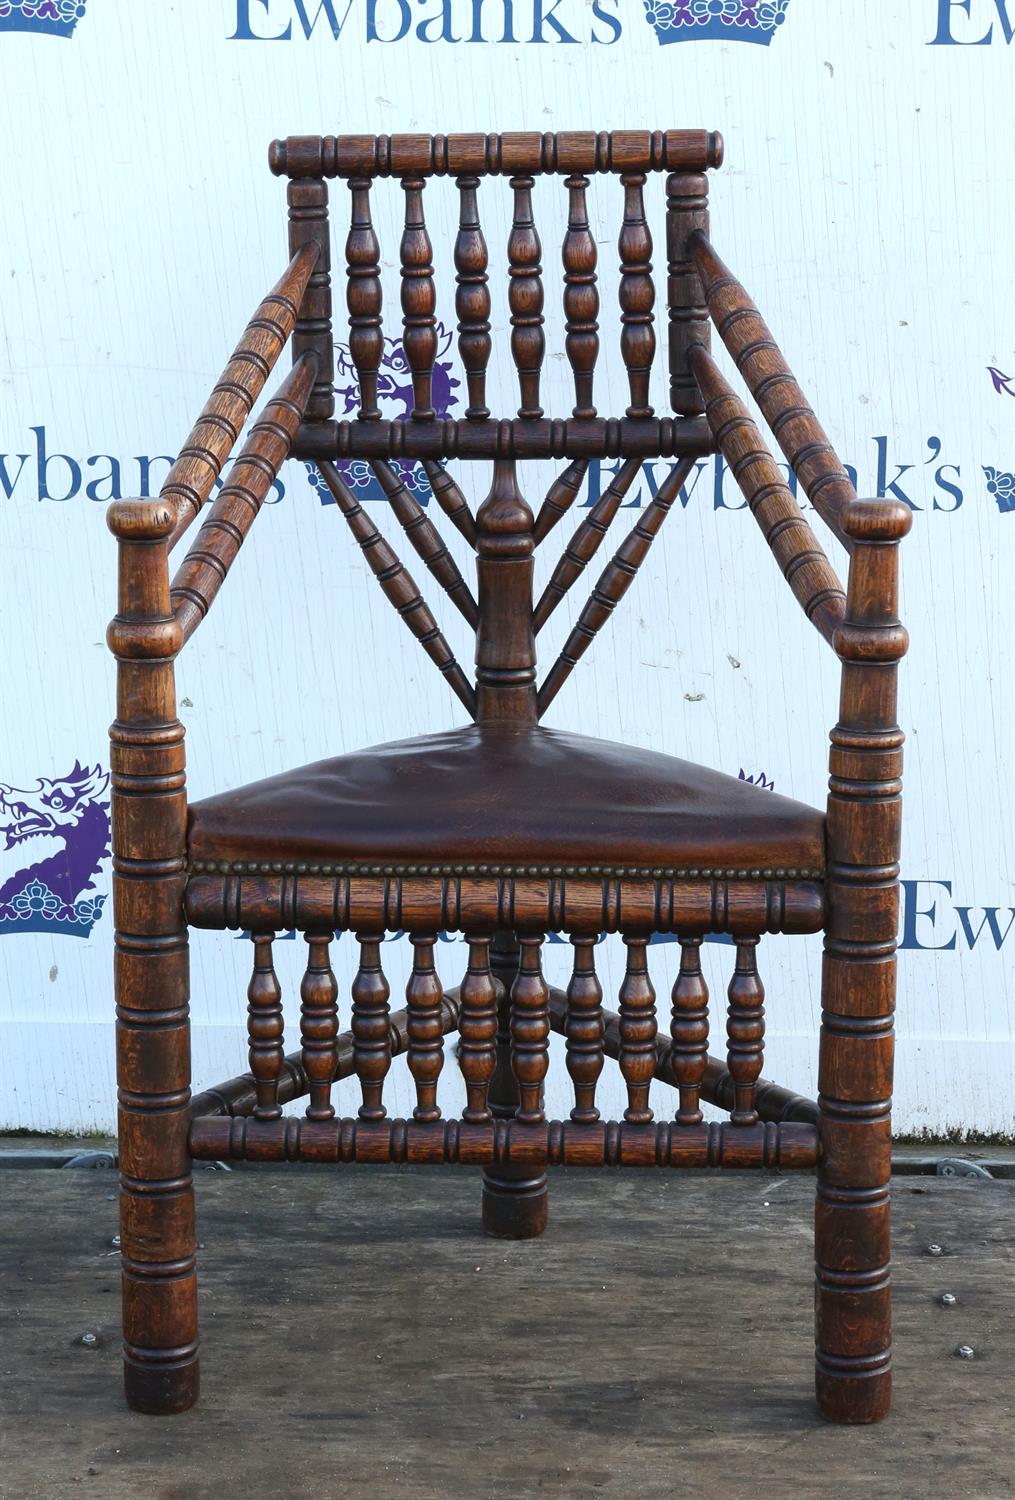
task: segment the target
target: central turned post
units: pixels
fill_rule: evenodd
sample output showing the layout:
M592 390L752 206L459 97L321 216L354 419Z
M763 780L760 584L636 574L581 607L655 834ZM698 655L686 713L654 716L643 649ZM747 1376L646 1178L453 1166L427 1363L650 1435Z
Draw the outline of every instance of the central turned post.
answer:
M509 734L537 724L535 641L533 627L533 515L518 487L514 459L497 459L490 492L477 513L477 563L479 616L476 645L477 722ZM509 1238L528 1238L541 1234L547 1223L548 1193L546 1172L497 1164L484 1172L482 1203L483 1226L488 1234ZM516 934L507 930L496 932L491 947L491 969L499 984L496 1068L489 1090L489 1105L495 1119L512 1119L519 1107L518 1082L511 1064L511 990L519 968L519 947Z
M477 722L534 725L538 719L536 692L536 656L533 623L533 514L517 486L515 459L497 459L495 463L491 490L477 513L477 571L479 595L479 617L476 646Z

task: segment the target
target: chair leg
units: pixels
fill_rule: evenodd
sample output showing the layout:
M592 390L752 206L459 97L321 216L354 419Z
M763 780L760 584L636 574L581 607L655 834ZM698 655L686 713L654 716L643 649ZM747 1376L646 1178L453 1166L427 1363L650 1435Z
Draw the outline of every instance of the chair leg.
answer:
M546 1229L548 1218L548 1183L545 1171L535 1175L523 1168L499 1167L486 1169L483 1180L482 1217L485 1232L498 1238L524 1239L537 1237ZM518 970L519 946L513 934L500 931L491 944L491 969L503 987L498 1009L497 1064L490 1086L489 1103L495 1119L509 1119L515 1114L519 1100L517 1084L510 1064L510 989Z
M141 1412L164 1415L184 1411L196 1402L199 1390L194 1204L188 1134L190 1115L186 931L170 949L164 938L156 951L140 952L135 938L129 948L118 948L117 962L120 1195L125 1394L129 1406Z
M833 1422L851 1424L877 1422L888 1414L891 1400L890 1127L894 961L850 962L826 953L819 1074L819 1158L815 1227L816 1302L816 1399L821 1414Z

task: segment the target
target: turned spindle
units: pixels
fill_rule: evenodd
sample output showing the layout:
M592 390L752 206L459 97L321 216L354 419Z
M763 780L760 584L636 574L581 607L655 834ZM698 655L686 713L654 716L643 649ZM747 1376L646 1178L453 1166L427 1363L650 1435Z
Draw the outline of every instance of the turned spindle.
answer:
M329 961L329 948L333 932L306 933L308 948L308 962L301 986L301 1062L308 1079L310 1101L306 1110L306 1117L311 1120L327 1120L334 1117L335 1111L331 1103L331 1090L338 1063L337 1039L338 1035L337 983Z
M459 351L466 374L469 402L465 415L468 420L483 421L491 415L486 402L486 373L492 347L489 322L491 303L487 277L488 251L478 215L477 192L480 180L477 176L461 176L457 180L460 196L460 218L454 253L456 272L456 312L458 319Z
M619 297L622 314L621 353L628 373L630 398L627 415L633 418L648 418L654 411L649 399L649 385L656 344L653 317L655 297L651 260L653 244L644 206L644 173L628 173L621 177L625 192L624 219L619 241L621 279Z
M412 376L413 394L413 420L432 420L435 415L432 399L432 374L437 352L435 309L436 305L432 246L426 227L423 204L424 177L411 177L403 180L405 199L404 229L400 249L401 271L401 305L403 316L403 345Z
M679 1106L676 1116L677 1123L688 1126L699 1125L704 1118L700 1106L701 1088L708 1066L708 988L701 970L701 938L680 938L681 958L679 973L672 989L671 1055L671 1069L679 1090Z
M667 254L668 354L671 408L684 416L696 416L704 410L705 404L690 363L690 348L696 344L709 348L711 324L700 275L690 253L689 240L694 231L709 233L708 182L705 173L672 173L666 181L667 205L666 226Z
M253 1115L259 1119L278 1119L282 1113L278 1098L279 1082L284 1061L282 991L272 961L273 934L253 934L254 964L247 992L248 1008L249 1066L254 1079L257 1101Z
M493 1118L489 1103L489 1088L496 1068L498 1020L498 992L491 968L489 938L469 938L469 963L460 988L459 1035L459 1062L467 1093L467 1103L461 1118L471 1123L483 1123Z
M738 940L735 970L728 987L728 1005L727 1027L728 1047L727 1064L734 1083L735 1106L730 1113L733 1124L754 1125L758 1119L756 1103L756 1083L762 1071L764 1052L764 987L758 973L756 955L758 938Z
M568 225L562 248L565 290L563 299L566 322L565 350L573 372L575 387L574 418L592 418L597 414L593 398L594 369L599 350L598 323L599 299L596 280L597 250L589 225L586 196L589 178L576 173L566 179L569 195Z
M653 1111L648 1107L649 1088L655 1072L657 1027L655 1005L655 992L647 967L647 938L624 936L627 952L626 972L620 991L619 1053L618 1058L621 1073L627 1086L628 1104L624 1117L631 1124L647 1124L653 1119Z
M534 224L531 192L534 179L530 176L514 176L509 181L514 194L514 218L508 246L509 272L509 297L512 356L518 373L521 399L518 416L523 419L539 419L544 413L539 401L541 371L545 348L540 240Z
M565 1023L566 1065L574 1086L575 1104L570 1113L571 1119L577 1123L592 1124L601 1117L595 1101L597 1083L604 1066L604 1025L602 1005L603 991L596 972L594 961L595 939L586 937L573 937L574 957L572 973L567 988L567 1007Z
M440 1118L441 1112L436 1102L437 1084L444 1062L443 1050L442 987L435 970L434 955L435 935L410 934L413 951L413 966L406 990L409 1070L415 1081L417 1102L412 1117L419 1121L433 1121Z
M390 990L381 965L380 950L383 933L371 934L357 934L360 950L359 966L351 987L352 1007L353 1062L361 1085L362 1101L357 1114L363 1120L379 1120L385 1118L386 1111L382 1101L384 1081L391 1065L392 1056L389 1017L390 1013L389 1000Z
M519 1105L515 1118L523 1123L538 1123L544 1120L542 1097L543 1084L548 1068L548 1040L550 1028L548 1011L549 991L541 970L540 960L542 937L520 936L520 959L518 973L511 990L511 1064L518 1085Z
M378 377L383 351L382 320L382 290L380 276L380 246L371 220L369 178L352 178L349 183L351 194L351 224L346 246L347 272L347 303L349 318L349 348L360 387L360 420L373 421L381 418L377 400Z

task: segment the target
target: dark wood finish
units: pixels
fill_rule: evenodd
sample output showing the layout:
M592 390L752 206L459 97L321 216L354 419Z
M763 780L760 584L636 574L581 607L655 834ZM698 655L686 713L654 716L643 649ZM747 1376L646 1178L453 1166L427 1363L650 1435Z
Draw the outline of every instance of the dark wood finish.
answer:
M840 517L852 545L845 621L832 640L843 664L839 721L832 731L828 806L829 904L822 984L822 1025L819 1058L819 1135L821 1144L816 1225L817 1330L817 1400L821 1412L833 1421L866 1422L882 1419L890 1407L891 1378L890 1201L891 1109L903 732L897 723L897 670L909 639L898 618L898 543L910 530L913 515L903 502L886 498L847 504Z
M295 177L402 177L412 173L438 176L590 173L594 172L705 171L722 165L724 145L720 133L701 130L640 131L623 130L603 133L571 131L548 134L536 133L367 136L293 136L272 142L268 162L274 174Z
M536 659L532 619L533 515L518 487L515 464L509 460L496 461L491 489L477 515L478 578L480 615L476 641L476 717L480 722L535 723L537 716L535 679Z
M743 404L725 381L707 351L699 345L691 349L690 361L705 402L707 416L721 450L775 558L802 608L826 640L830 640L845 614L845 593L826 555Z
M193 1096L191 1112L194 1119L210 1115L225 1115L238 1118L253 1114L257 1104L256 1084L252 1073L247 1072ZM297 1051L286 1055L282 1065L278 1088L278 1103L284 1104L306 1096L310 1083L302 1065L302 1053ZM334 1082L352 1076L357 1070L356 1057L357 1043L352 1030L339 1034L336 1042L337 1060ZM389 1014L387 1025L387 1049L392 1057L403 1055L408 1047L408 1019L406 1009ZM441 1003L442 1028L445 1034L458 1029L460 1012L458 988L444 991Z
M591 1124L600 1119L600 1112L595 1103L596 1087L604 1066L602 988L595 970L594 955L595 941L588 937L572 937L574 959L572 975L567 988L565 1023L567 1068L574 1086L575 1102L570 1118L578 1124Z
M679 1106L676 1117L677 1123L686 1126L700 1124L703 1118L700 1106L702 1088L709 1062L708 1049L709 1026L707 985L702 974L700 960L701 938L682 938L680 969L672 991L671 1047L669 1057L672 1073L679 1090Z
M650 380L656 345L653 314L655 295L651 260L653 243L645 212L644 195L645 174L628 172L621 179L625 191L623 224L619 241L621 270L620 303L622 314L621 353L629 377L630 401L626 414L630 419L649 418L654 414L650 398Z
M252 428L189 552L174 576L171 588L171 601L186 642L207 614L291 447L292 441L311 395L317 368L316 357L307 354L295 365Z
M403 345L411 371L414 397L412 419L429 422L435 415L432 400L432 375L437 349L435 309L436 305L432 246L426 227L423 203L424 178L416 176L404 178L402 185L405 195L405 221L400 249L401 267L401 302L403 317Z
M671 932L692 936L721 931L750 937L760 932L811 933L822 930L826 915L824 884L819 874L803 879L749 871L655 873L650 869L606 869L587 873L540 867L505 872L448 866L436 868L368 866L339 873L313 866L300 871L193 872L186 886L186 913L192 926L222 930L307 930L328 922L345 930L402 930L417 924L435 930L490 930L509 918L518 927L596 937L603 932Z
M536 633L540 631L574 582L592 559L604 539L610 524L632 484L641 472L640 459L627 459L581 523L565 548L536 606L533 617L533 626Z
M668 356L670 383L670 403L673 410L687 416L696 416L705 409L689 353L696 345L708 350L710 343L710 320L700 276L690 253L690 236L697 231L709 234L708 179L703 171L672 173L667 180L667 206L666 225L667 247Z
M336 1113L331 1102L331 1089L337 1066L338 1011L338 989L336 979L330 965L329 948L333 935L330 931L307 932L308 960L300 990L301 1000L300 1025L302 1046L301 1063L309 1085L310 1100L306 1112L307 1119L320 1121L332 1119Z
M276 362L296 326L297 316L322 249L315 241L295 248L291 263L273 290L261 301L166 478L159 496L170 508L174 517L170 546L174 545L202 508Z
M409 491L403 479L384 461L375 461L371 466L395 515L414 549L469 624L474 627L478 624L478 607L470 589L440 535L417 500Z
M706 301L717 330L756 399L772 431L815 509L848 551L852 544L840 521L843 509L858 497L852 483L761 316L745 290L719 258L704 232L696 231L689 236L688 247L702 282Z
M520 175L511 177L510 183L514 196L514 218L508 245L511 352L518 373L521 403L517 413L521 420L535 420L543 417L543 409L539 403L540 378L545 349L541 255L541 243L534 224L531 192L534 180L530 176Z
M358 1113L360 1119L377 1121L385 1117L386 1111L382 1101L384 1082L390 1068L393 1052L391 1032L392 1024L389 1003L390 989L382 968L380 950L383 933L357 933L360 950L360 962L351 988L352 1012L353 1064L361 1085L362 1101Z
M248 1017L249 1061L257 1099L253 1114L258 1119L281 1118L279 1087L285 1060L284 1047L284 1024L281 987L274 969L272 956L273 934L254 934L254 967L248 987Z
M731 1115L732 1123L739 1125L755 1125L759 1118L756 1103L756 1084L761 1072L764 1056L764 988L759 977L756 958L757 938L748 938L737 943L736 965L728 987L727 1035L728 1041L727 1065L734 1084L734 1105Z
M322 475L384 593L471 715L475 708L475 693L410 575L354 497L338 470L331 464L320 465Z
M474 548L477 543L476 523L464 494L444 468L438 462L424 461L424 466L433 494L441 508L464 537Z
M154 1413L180 1412L195 1403L199 1388L194 1209L188 1139L190 1093L188 930L182 908L187 862L184 730L176 715L173 659L182 645L182 629L173 616L169 591L168 546L176 518L175 507L163 500L113 502L107 522L119 543L119 600L107 639L117 661L117 710L110 732L112 830L121 1242L125 1392L135 1410Z
M483 1123L493 1118L489 1102L490 1084L496 1070L498 1023L498 986L491 967L490 938L472 936L469 941L469 962L460 990L459 1061L467 1093L467 1103L461 1118L470 1123Z
M349 318L349 351L355 367L360 387L359 421L377 421L381 415L378 405L378 377L383 351L382 314L382 287L380 277L380 247L372 222L369 197L371 184L370 178L353 178L349 183L351 194L351 223L346 245L347 275L347 302Z
M436 1102L437 1082L443 1067L443 1028L441 1014L442 987L435 970L434 957L435 935L422 935L413 933L411 937L413 952L413 966L406 990L408 1029L408 1067L416 1085L417 1104L413 1112L414 1120L423 1122L439 1120L441 1112Z
M460 218L454 253L456 272L456 312L458 317L459 351L466 372L469 403L466 412L467 421L484 421L491 415L486 402L486 372L492 349L489 324L491 301L488 286L488 250L479 219L477 196L480 177L468 174L457 179L460 196Z
M624 1115L625 1121L635 1125L646 1125L653 1119L653 1112L648 1105L649 1089L655 1071L657 1030L654 989L647 968L647 938L626 936L627 958L626 971L620 994L618 1059L621 1073L627 1086L628 1104Z
M331 275L331 246L328 209L329 192L326 182L318 180L290 181L287 188L290 256L318 252L302 295L296 298L298 313L292 335L292 348L294 364L307 352L317 360L317 375L313 393L308 404L308 418L316 421L331 417L335 409L332 386L334 371Z
M537 703L540 716L545 712L574 668L634 581L641 565L693 466L692 460L683 460L674 466L598 580L561 652L538 692Z
M293 457L314 462L354 459L448 460L539 459L640 459L676 457L705 457L714 452L714 441L707 423L699 418L600 418L590 419L519 419L489 420L447 419L418 423L385 420L368 424L351 421L325 421L302 425L293 448Z
M545 1167L510 1165L502 1159L493 1161L485 1167L482 1192L482 1221L485 1232L495 1238L525 1239L537 1237L545 1231L548 1221L548 1186ZM520 1100L518 1082L512 1064L512 1008L511 993L519 971L520 946L514 933L501 927L495 933L491 946L491 969L498 991L498 1015L495 1070L489 1088L488 1101L494 1123L503 1126L515 1118Z
M594 418L596 414L593 392L594 370L599 350L598 323L599 299L596 280L597 250L589 225L586 194L590 179L581 174L574 174L566 179L569 196L568 225L562 248L564 275L565 350L574 375L575 389L574 417L578 419Z
M902 736L896 721L896 672L907 641L897 617L897 544L910 524L909 508L889 500L860 502L756 309L709 244L705 171L721 158L721 141L702 132L291 138L272 147L273 170L288 177L291 266L255 316L156 502L119 502L109 509L120 552L119 611L108 636L118 662L118 712L112 731L114 892L121 1133L125 1364L128 1399L142 1411L183 1411L198 1391L191 1158L281 1162L463 1164L483 1168L483 1224L490 1234L525 1239L547 1227L547 1166L817 1169L817 1403L836 1422L875 1421L888 1410L890 1367L888 1178ZM719 451L725 457L798 601L842 660L841 720L833 731L827 816L674 759L540 727L538 720L633 581L696 459ZM173 659L211 606L286 456L315 461L382 589L477 723L327 760L186 806L182 729L175 715ZM190 1099L187 926L252 932L254 971L248 989L248 1073ZM826 931L818 1101L763 1080L764 994L755 957L761 933ZM599 346L597 253L587 210L591 174L616 174L624 195L618 291L630 403L624 416L597 414L593 379ZM454 298L469 403L463 418L437 418L435 257L422 206L429 177L452 176L458 190ZM561 252L564 346L576 387L571 416L543 415L544 291L532 192L539 173L559 175L569 198ZM414 393L406 421L380 417L381 255L371 208L376 180L389 176L405 193L399 262L404 346ZM479 186L486 175L505 177L514 199L507 262L510 350L522 392L518 417L498 420L486 403L492 343L488 253L479 217ZM366 459L412 545L475 633L476 681L470 684L410 578L334 463ZM676 460L607 565L537 693L535 635L583 571L649 458ZM846 595L753 422L707 351L713 318L812 502L852 553ZM358 415L334 422L328 177L349 182L351 223L345 245L350 350L359 385ZM651 397L656 287L645 188L657 171L666 181L668 374L673 417L656 418ZM168 550L205 503L278 355L292 337L294 369L263 410L171 587ZM581 519L534 607L533 550L575 504L591 460L619 460L616 476ZM711 1057L701 941L714 932L733 937L725 1061ZM291 929L306 936L299 1051L286 1056L273 939ZM679 941L669 1036L659 1036L647 946L662 933ZM543 1101L552 1029L562 1033L575 1098L569 1121L547 1121ZM628 955L617 1015L604 1010L593 950L604 932L620 932ZM341 1034L329 943L344 932L360 943L349 1033ZM380 953L386 935L406 933L414 952L404 1011L392 1017ZM461 1119L443 1120L437 1102L446 1033L457 1028L466 1103ZM413 1120L388 1119L382 1096L393 1056L403 1053L416 1088ZM491 489L475 516L444 460L494 460ZM549 988L541 968L541 943L558 931L572 940L575 960L566 993ZM459 991L445 994L434 958L439 933L466 938L469 963ZM616 1060L628 1094L624 1121L601 1120L595 1093L606 1059ZM533 520L518 462L566 459ZM477 553L475 594L436 529L443 513ZM335 1119L333 1084L355 1072L361 1087L358 1117ZM675 1119L655 1124L648 1100L653 1080L677 1089ZM426 510L397 465L423 464L437 503ZM703 1103L729 1110L729 1124L704 1124ZM306 1117L282 1117L284 1105L306 1098Z
M460 1120L430 1122L387 1120L374 1125L354 1118L321 1123L295 1118L273 1122L207 1117L193 1122L190 1134L191 1155L198 1160L303 1161L324 1164L388 1164L495 1166L526 1171L547 1166L711 1169L784 1171L814 1168L818 1153L816 1127L808 1124L760 1124L753 1127L716 1123L684 1128L668 1121L644 1125L509 1120L472 1125Z

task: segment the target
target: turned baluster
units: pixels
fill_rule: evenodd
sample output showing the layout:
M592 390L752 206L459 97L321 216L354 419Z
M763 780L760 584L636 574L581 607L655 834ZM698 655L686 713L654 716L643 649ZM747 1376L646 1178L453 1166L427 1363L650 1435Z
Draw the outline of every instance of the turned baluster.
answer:
M700 953L702 939L696 938L682 939L680 969L672 990L671 1057L671 1070L678 1086L680 1103L676 1116L677 1124L690 1126L700 1124L704 1118L700 1107L700 1094L708 1063L708 988L701 970Z
M247 992L248 1010L249 1066L255 1082L257 1102L253 1112L255 1118L267 1120L280 1118L282 1112L278 1097L279 1083L284 1060L282 992L272 961L273 934L253 934L254 952L254 966Z
M477 192L480 179L474 176L463 176L456 180L460 195L460 219L454 254L456 270L456 312L458 317L459 351L466 373L469 401L465 415L468 420L483 421L491 415L486 400L486 372L492 348L489 320L491 305L487 274L488 252L478 215Z
M432 400L432 374L437 352L435 321L436 300L431 242L426 228L423 205L424 178L405 178L402 184L405 194L405 220L400 249L401 269L401 304L403 315L403 340L406 357L412 373L413 395L413 420L431 420L435 415Z
M690 236L698 230L707 235L709 226L707 177L703 172L672 173L667 180L667 301L669 313L669 350L670 403L674 411L687 416L699 415L706 407L690 364L690 350L695 343L709 348L711 323L700 276L689 249Z
M653 1112L648 1106L649 1088L655 1072L657 1027L655 1008L655 992L647 967L647 938L625 936L624 941L627 948L627 961L625 977L620 990L619 1065L627 1086L628 1104L624 1118L631 1124L647 1124L653 1119Z
M382 292L379 261L380 247L372 222L369 197L371 182L369 178L352 178L349 183L352 197L351 224L346 246L347 270L347 302L349 317L349 348L360 386L360 420L375 421L381 416L377 402L378 375L383 351L382 320Z
M381 965L380 948L383 934L356 934L360 947L360 963L351 987L352 1005L353 1062L361 1084L362 1102L358 1111L359 1119L378 1120L385 1118L386 1110L382 1102L383 1085L392 1061L389 996L390 990Z
M567 989L567 1008L565 1026L567 1068L574 1085L575 1105L571 1111L571 1119L580 1124L592 1124L600 1118L600 1112L595 1103L596 1087L604 1065L604 1026L602 1006L603 991L595 970L594 959L595 939L573 936L574 956L573 970Z
M308 948L308 962L301 986L301 1062L308 1079L310 1101L306 1110L306 1117L311 1120L327 1120L334 1117L335 1111L330 1099L332 1083L338 1066L338 1038L337 983L329 962L329 948L333 932L306 933Z
M522 1123L540 1123L545 1119L542 1100L543 1083L548 1069L549 991L541 970L540 958L542 937L520 936L520 960L518 972L511 990L511 1064L518 1085L519 1105L515 1118Z
M539 400L541 370L545 349L543 326L543 290L541 276L541 244L534 224L531 195L534 179L530 176L513 176L509 181L514 193L514 219L508 247L509 269L509 297L512 355L519 377L521 404L518 410L519 417L537 419L544 415Z
M727 1064L734 1083L734 1107L731 1113L731 1123L749 1125L757 1124L756 1083L762 1071L764 1050L764 988L757 970L756 952L758 941L757 937L738 940L735 970L728 988L729 1005L727 1023L728 1049Z
M415 1081L417 1102L412 1117L419 1121L436 1121L442 1114L436 1102L437 1082L443 1066L443 1050L442 987L434 965L435 936L410 934L413 951L413 968L406 988L408 1045L408 1068Z
M624 221L619 240L621 275L619 298L622 314L621 352L628 374L631 401L626 412L630 418L648 418L654 413L649 398L649 385L656 344L653 317L655 295L651 264L652 238L645 212L643 190L646 176L640 172L621 176L625 191Z
M322 179L301 179L290 180L287 188L290 256L294 256L306 246L311 244L317 247L317 259L299 305L291 345L294 365L305 353L312 352L318 361L314 389L306 408L307 420L321 420L331 417L335 408L333 385L334 367L331 279L330 275L331 241L328 206L329 195L327 183Z
M589 178L576 173L566 179L569 192L569 210L568 225L562 248L565 289L563 302L566 321L565 349L574 375L576 402L572 413L577 418L592 418L597 414L593 398L594 369L599 350L598 321L599 300L596 279L597 249L589 226L586 196Z
M484 1123L493 1118L489 1103L489 1091L497 1061L498 993L491 967L489 938L469 938L469 964L460 988L459 1035L459 1061L467 1093L467 1104L461 1118L471 1123Z

